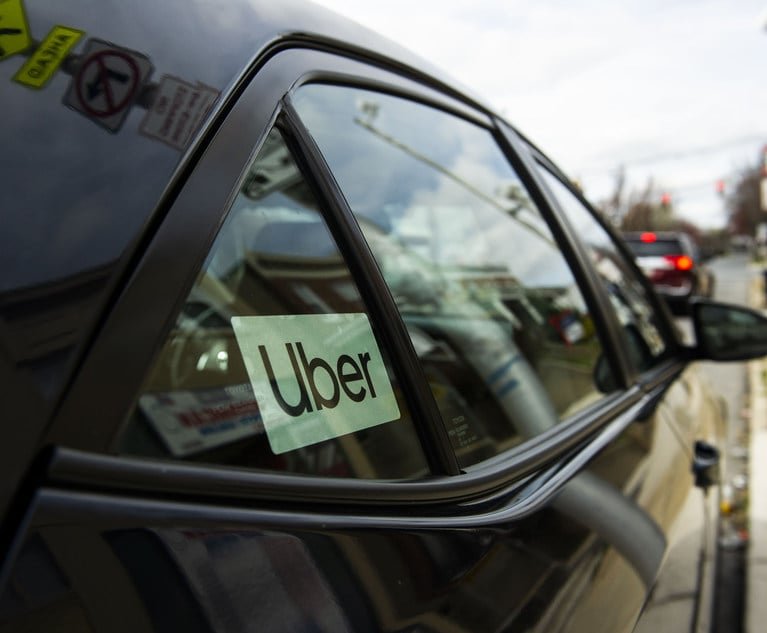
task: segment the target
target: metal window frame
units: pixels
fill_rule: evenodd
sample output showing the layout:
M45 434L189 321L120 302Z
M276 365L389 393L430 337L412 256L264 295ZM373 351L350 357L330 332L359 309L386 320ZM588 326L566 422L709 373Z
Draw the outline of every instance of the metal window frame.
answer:
M255 65L230 108L220 114L226 118L213 127L177 182L162 214L163 219L135 256L135 266L91 345L90 350L43 443L64 446L55 452L48 477L59 482L108 482L110 489L159 490L180 495L227 497L237 488L237 498L262 498L276 489L290 498L306 500L350 499L373 504L405 499L462 501L500 490L565 457L613 419L646 397L635 388L604 398L598 405L458 477L439 477L452 472L448 459L432 480L388 482L303 476L274 472L252 471L225 465L204 465L103 455L131 407L147 372L185 299L236 194L238 186L270 128L277 122L283 97L302 81L344 78L358 86L375 87L440 108L487 127L497 140L502 139L487 112L473 109L476 105L468 99L465 103L408 78L343 54L302 48L282 48L265 63ZM584 275L566 231L560 230L559 240L573 271ZM352 244L357 240L338 199L332 202ZM534 187L543 216L552 224L550 202ZM304 151L314 153L288 113L288 121ZM326 181L327 174L320 178L328 204L339 195ZM123 373L120 381L114 378L115 363ZM374 261L361 264L367 270L377 270ZM319 158L314 155L310 169L318 170ZM529 181L531 172L513 165ZM401 330L391 336L403 346ZM412 354L410 342L399 354ZM436 462L446 458L436 447ZM175 295L168 296L167 287L177 288ZM511 160L519 149L507 150Z
M653 389L663 383L668 383L680 373L685 366L686 352L675 327L668 307L653 289L651 283L638 267L633 256L612 227L597 213L583 194L573 187L564 174L539 150L527 142L525 142L532 160L531 167L542 190L557 211L556 216L565 231L574 236L575 231L559 201L538 173L536 169L545 169L565 187L582 205L596 223L605 231L616 250L623 258L627 267L634 273L634 280L644 288L647 301L657 319L657 323L667 349L663 359L645 372L641 373L631 364L627 352L621 343L620 325L602 283L593 267L585 266L589 281L606 314L611 315L611 336L615 342L613 350L618 357L627 382L626 387L639 383L647 390ZM580 253L578 258L587 258L588 254L578 239L572 241Z
M422 451L434 475L453 475L461 473L456 456L452 449L448 435L405 326L401 318L395 301L351 209L347 205L331 171L291 104L287 96L283 101L281 129L288 134L286 141L296 149L293 156L311 186L319 193L318 198L326 207L325 219L341 253L350 270L376 329L383 340L413 418L413 423L421 441Z

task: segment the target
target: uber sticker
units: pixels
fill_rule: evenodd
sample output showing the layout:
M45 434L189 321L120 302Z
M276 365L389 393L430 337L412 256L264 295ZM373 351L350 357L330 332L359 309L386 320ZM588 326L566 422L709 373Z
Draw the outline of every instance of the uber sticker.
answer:
M366 314L346 314L233 317L231 323L242 353L272 451L278 454L398 419L399 410L388 375Z

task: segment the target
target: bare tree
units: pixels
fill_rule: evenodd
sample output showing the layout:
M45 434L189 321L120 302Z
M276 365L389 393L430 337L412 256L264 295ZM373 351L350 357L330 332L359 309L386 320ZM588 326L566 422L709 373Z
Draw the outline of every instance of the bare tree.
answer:
M621 166L615 171L615 183L611 195L600 203L600 207L604 214L622 231L683 231L690 234L696 241L702 240L702 231L693 223L678 217L675 213L672 201L663 202L664 197L657 188L653 179L649 178L643 188L626 192L626 184L625 169Z
M604 203L607 207L615 225L625 231L658 230L672 230L677 220L674 214L672 202L668 202L664 204L652 178L648 179L643 188L625 193L625 177L621 168L616 177L616 183L613 193Z
M743 168L738 175L736 183L731 192L727 197L726 202L728 213L730 232L734 234L754 235L756 226L767 219L766 214L761 210L760 201L760 187L761 171L759 165Z

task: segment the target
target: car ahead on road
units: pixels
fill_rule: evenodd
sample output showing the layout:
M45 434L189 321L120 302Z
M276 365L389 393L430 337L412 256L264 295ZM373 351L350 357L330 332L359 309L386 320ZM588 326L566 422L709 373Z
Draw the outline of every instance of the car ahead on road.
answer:
M0 372L2 379L0 631L604 631L704 629L711 562L705 514L716 507L716 451L709 443L722 426L722 407L696 376L695 359L743 359L767 351L765 320L746 310L704 301L695 305L696 347L682 345L665 307L615 235L545 155L487 106L404 50L330 13L298 2L151 3L10 1L1 4L0 131L4 156L1 185Z
M681 232L658 232L646 231L624 233L623 237L636 259L639 266L650 279L656 291L667 300L674 311L685 311L691 297L713 297L714 278L711 272L703 265L696 245L688 234Z

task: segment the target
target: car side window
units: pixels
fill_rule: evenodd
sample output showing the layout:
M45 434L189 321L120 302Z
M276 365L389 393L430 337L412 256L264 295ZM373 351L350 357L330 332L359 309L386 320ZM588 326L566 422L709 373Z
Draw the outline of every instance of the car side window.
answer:
M117 447L119 453L197 461L307 474L362 478L416 478L429 473L407 406L348 268L324 220L318 202L295 163L281 133L275 128L268 136L240 188L203 267L149 373Z
M592 213L562 181L543 166L538 165L539 171L587 249L596 270L608 295L610 302L623 331L625 347L634 368L640 372L651 368L667 357L670 347L664 338L658 317L649 300L644 286L624 257L609 234Z
M396 96L351 87L311 84L300 87L293 96L293 105L324 156L364 234L402 315L462 467L495 455L545 430L601 398L593 374L602 350L589 309L545 221L488 129L446 112Z

